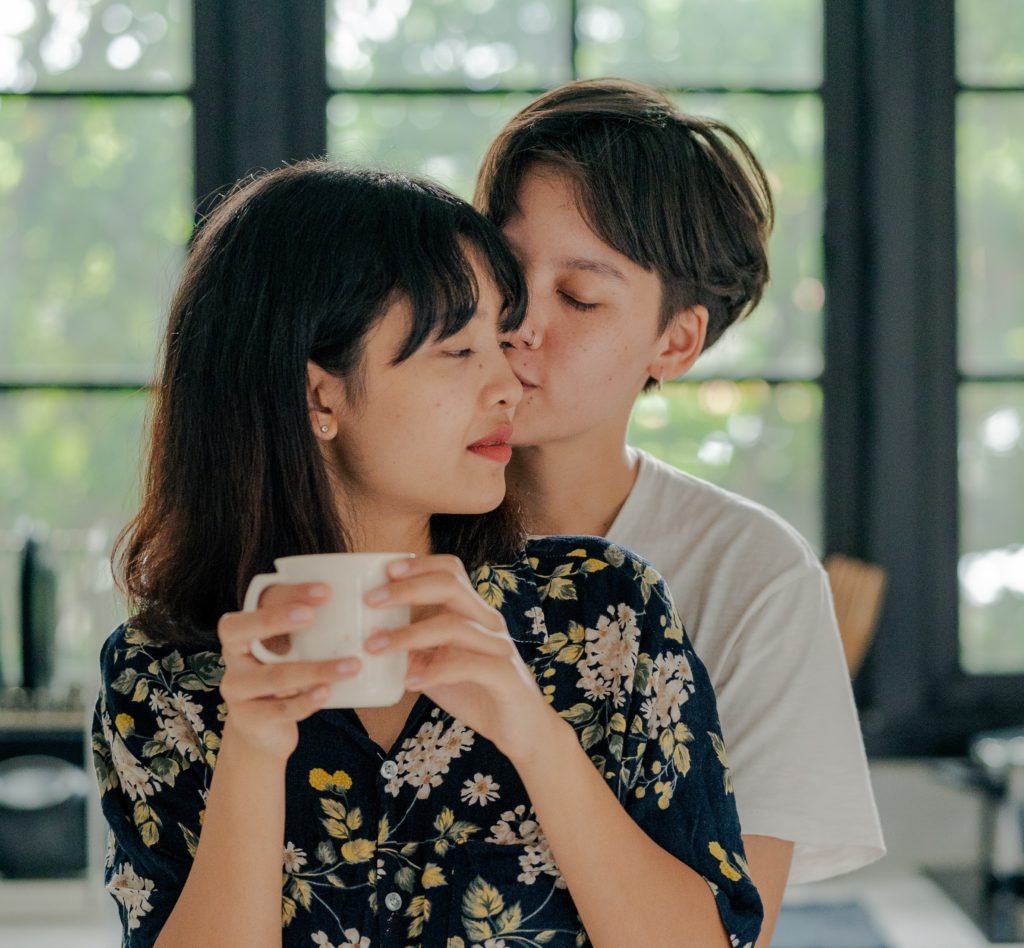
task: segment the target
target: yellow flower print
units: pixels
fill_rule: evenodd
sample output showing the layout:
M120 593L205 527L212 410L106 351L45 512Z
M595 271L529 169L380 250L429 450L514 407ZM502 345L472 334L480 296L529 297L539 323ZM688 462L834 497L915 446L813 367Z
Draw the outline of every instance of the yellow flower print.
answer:
M741 878L741 872L730 863L727 854L721 845L717 842L711 841L708 848L713 857L720 860L719 864L719 868L724 877L732 881L739 881Z
M122 738L127 738L130 734L134 732L135 724L133 717L126 713L121 713L116 716L115 723L115 727Z
M332 774L328 774L323 768L314 768L309 775L309 783L315 790L322 791L329 788L351 789L352 781L348 774L341 770L337 770Z
M733 794L733 785L724 742L721 736L713 732L707 732L710 738L717 757L723 769L723 784L725 795Z

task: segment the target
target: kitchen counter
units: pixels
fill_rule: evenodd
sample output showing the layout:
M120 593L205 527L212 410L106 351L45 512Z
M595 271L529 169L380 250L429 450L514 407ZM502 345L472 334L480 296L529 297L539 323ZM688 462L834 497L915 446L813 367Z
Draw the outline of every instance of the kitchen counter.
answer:
M789 887L786 894L786 905L859 901L868 912L891 948L985 948L988 944L968 918L936 884L922 875L890 873L875 867L825 882ZM27 948L109 948L118 944L120 931L113 901L102 890L100 882L75 881L31 882L12 881L0 882L0 914L4 944ZM1020 945L1005 945L1000 948L1024 948Z

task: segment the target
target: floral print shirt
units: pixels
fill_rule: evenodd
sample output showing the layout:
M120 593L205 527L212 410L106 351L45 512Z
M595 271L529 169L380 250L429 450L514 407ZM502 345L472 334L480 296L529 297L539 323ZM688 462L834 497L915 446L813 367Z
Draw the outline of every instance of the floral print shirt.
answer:
M515 768L494 745L421 694L390 754L373 742L352 709L324 709L300 724L300 741L287 766L282 903L283 945L327 948L579 948L591 943ZM594 537L549 537L529 541L519 563L479 568L472 578L480 596L502 611L510 633L547 700L575 729L580 743L630 816L659 845L705 877L733 946L752 946L759 932L763 909L748 873L711 684L691 647L662 580L648 564L622 549ZM223 668L219 653L158 645L130 623L113 632L101 652L103 682L95 712L92 747L109 832L106 883L120 911L125 946L152 946L186 880L196 847L226 713L218 688ZM616 874L616 855L606 854L610 882Z

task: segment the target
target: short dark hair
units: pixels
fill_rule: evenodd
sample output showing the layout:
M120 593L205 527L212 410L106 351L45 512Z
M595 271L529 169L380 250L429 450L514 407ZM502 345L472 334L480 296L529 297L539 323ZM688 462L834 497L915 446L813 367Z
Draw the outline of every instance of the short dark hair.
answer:
M676 313L697 303L707 306L709 319L705 348L711 346L727 328L757 306L769 277L766 243L774 221L773 201L765 172L743 139L723 121L680 113L668 97L648 85L620 79L569 81L528 104L503 128L486 154L477 182L475 204L499 226L516 213L519 188L528 169L544 163L565 171L574 183L580 213L602 240L638 265L659 274L663 288L660 333Z
M474 316L479 296L471 255L488 267L503 302L502 330L518 329L525 315L526 291L520 268L497 228L465 202L433 183L400 175L311 161L284 167L243 182L206 219L195 240L170 309L152 417L142 508L117 539L114 555L117 577L141 627L156 640L178 644L212 641L220 615L238 609L252 575L271 570L274 558L295 554L345 551L350 545L334 504L327 470L310 427L307 400L307 362L311 360L349 385L357 385L367 335L396 299L407 299L412 313L411 329L393 360L404 361L428 340L450 338ZM521 550L525 535L514 502L508 499L494 511L481 515L437 514L430 523L434 551L457 554L470 570L484 562L508 561Z

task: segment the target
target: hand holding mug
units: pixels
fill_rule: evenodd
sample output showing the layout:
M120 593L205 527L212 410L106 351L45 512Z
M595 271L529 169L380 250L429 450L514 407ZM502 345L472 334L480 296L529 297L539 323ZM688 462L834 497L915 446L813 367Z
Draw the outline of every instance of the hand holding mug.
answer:
M366 651L377 656L408 652L409 668L406 687L425 693L440 707L494 743L514 764L525 760L536 745L539 728L565 723L546 701L510 636L501 613L483 601L471 584L461 560L453 556L433 555L394 562L387 568L391 582L367 593L366 603L380 609L398 606L418 607L421 618L406 625L377 633L366 642Z
M358 674L362 664L358 658L330 659L316 662L296 661L266 665L256 660L251 650L254 643L277 636L297 634L312 624L318 609L332 597L330 587L321 583L289 584L278 583L264 592L254 610L224 614L217 625L225 669L220 688L230 716L227 727L252 749L280 760L287 760L299 740L297 723L326 705L337 682L351 679Z

